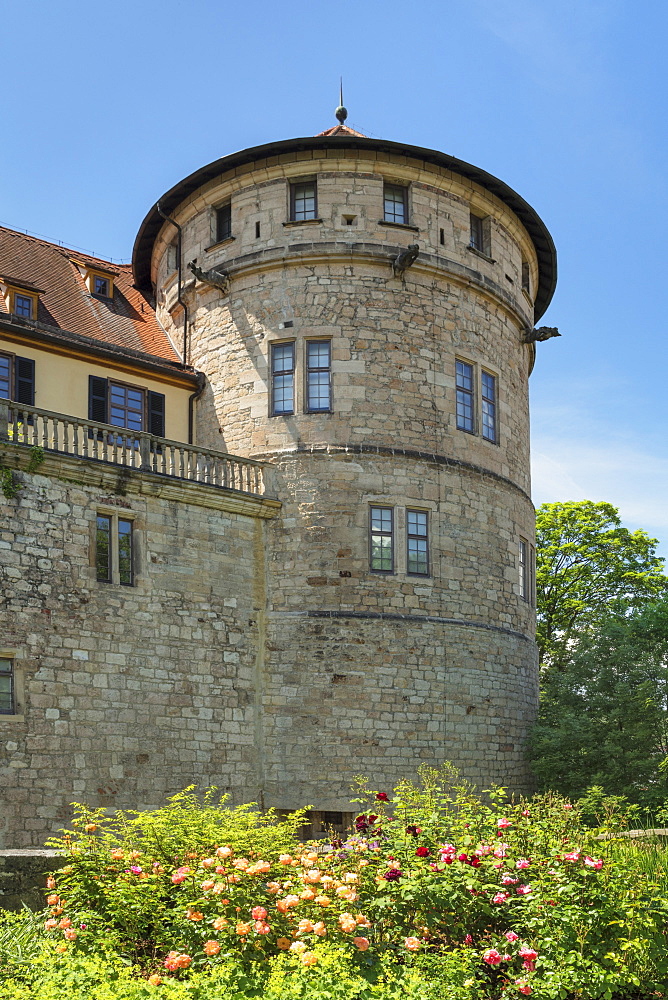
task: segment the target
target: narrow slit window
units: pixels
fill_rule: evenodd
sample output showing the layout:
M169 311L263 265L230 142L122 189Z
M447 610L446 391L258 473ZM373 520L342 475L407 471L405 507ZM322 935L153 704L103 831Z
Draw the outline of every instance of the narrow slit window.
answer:
M483 438L494 443L497 441L497 413L496 390L496 377L484 370L481 374L481 393L482 401L481 412L482 434Z
M306 346L307 352L307 370L306 375L307 387L307 412L331 412L331 343L327 341L309 341Z
M0 657L0 714L10 715L15 714L15 691L14 664L13 660L7 657Z
M294 384L295 362L295 343L277 344L272 346L272 415L285 415L294 413Z
M290 190L291 196L291 221L303 221L317 218L316 184L315 180L291 184Z
M428 531L428 513L424 511L419 511L407 509L406 514L407 540L407 573L425 576L429 574Z
M407 203L407 189L401 185L384 184L384 221L399 224L406 224L408 220Z
M445 245L445 232L443 228L441 228L440 231L440 245Z
M530 602L530 582L529 559L529 547L528 542L524 539L520 537L519 544L519 556L518 560L520 596L525 602Z
M457 360L456 365L456 422L457 428L474 434L475 426L474 383L474 372L473 365Z
M221 242L232 237L231 210L231 204L227 203L216 210L216 242Z
M522 289L530 295L530 270L528 261L522 259L521 270L521 275Z
M375 572L392 573L394 568L394 542L393 519L393 507L379 507L371 506L370 511L370 569Z
M111 562L112 536L112 520L111 516L103 515L98 514L96 525L96 578L98 582L112 582L112 566Z
M256 221L255 226L255 239L260 238L261 228L261 223L258 221Z

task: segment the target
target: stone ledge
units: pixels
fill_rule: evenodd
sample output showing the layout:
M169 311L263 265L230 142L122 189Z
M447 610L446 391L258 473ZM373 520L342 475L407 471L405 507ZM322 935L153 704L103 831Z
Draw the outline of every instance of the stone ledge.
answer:
M17 912L25 905L34 910L42 910L45 906L46 877L50 872L66 866L68 858L61 852L49 849L0 849L0 908Z

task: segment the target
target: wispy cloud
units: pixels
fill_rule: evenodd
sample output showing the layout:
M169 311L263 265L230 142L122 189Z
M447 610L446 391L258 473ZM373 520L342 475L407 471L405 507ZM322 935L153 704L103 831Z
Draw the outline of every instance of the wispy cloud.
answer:
M554 436L538 433L534 436L532 460L533 496L535 504L552 501L585 499L610 502L619 509L623 522L630 528L642 528L663 541L663 554L668 556L668 459L662 455L635 447L626 441L608 439L601 445L588 440L587 428L582 427L580 435Z

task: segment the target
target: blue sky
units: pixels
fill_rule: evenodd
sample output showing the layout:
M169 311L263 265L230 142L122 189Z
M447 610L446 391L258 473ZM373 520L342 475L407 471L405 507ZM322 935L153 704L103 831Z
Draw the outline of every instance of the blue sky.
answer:
M255 2L118 0L112 5L24 0L3 10L4 135L0 155L0 223L111 258L128 260L138 225L153 202L180 178L221 155L262 142L315 133L333 124L341 73L350 124L366 134L440 149L497 175L532 203L553 234L559 255L559 284L543 324L559 326L563 337L540 344L532 384L534 501L588 499L614 502L628 527L642 527L661 540L660 552L668 557L668 450L665 411L668 330L663 300L668 262L668 140L666 136L668 4L656 0L428 0Z

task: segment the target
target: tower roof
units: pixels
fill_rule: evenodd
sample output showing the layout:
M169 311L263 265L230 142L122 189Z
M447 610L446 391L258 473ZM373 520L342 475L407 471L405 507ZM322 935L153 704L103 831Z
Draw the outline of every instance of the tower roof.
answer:
M356 137L367 138L364 134L353 129L343 124L338 124L326 130L316 134L316 137L325 136L352 136Z

